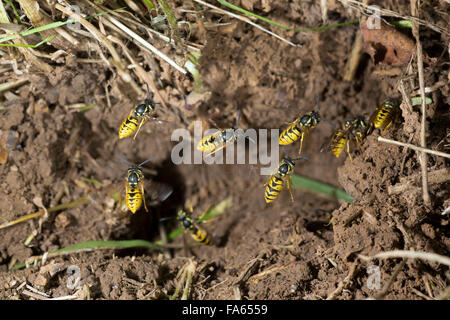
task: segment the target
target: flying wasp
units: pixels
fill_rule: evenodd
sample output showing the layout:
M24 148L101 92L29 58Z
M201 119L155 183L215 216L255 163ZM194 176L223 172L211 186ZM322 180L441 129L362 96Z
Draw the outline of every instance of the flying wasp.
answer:
M316 109L296 119L280 134L279 141L279 145L287 145L295 142L300 139L300 146L298 154L301 154L303 142L305 135L308 135L310 130L316 127L320 120L320 116L318 110L319 103L317 103Z
M292 180L292 175L294 171L295 162L294 161L308 158L302 157L292 159L288 157L284 157L281 161L275 174L272 175L269 180L266 184L265 195L265 199L266 203L270 203L276 199L282 190L285 182L287 183L288 188L292 201L294 201L293 195L291 190Z
M203 138L203 139L198 142L197 146L197 150L204 152L209 152L208 157L216 152L217 152L226 147L227 144L235 142L242 133L238 130L238 126L240 118L240 111L239 109L237 116L235 127L233 128L219 130L216 132ZM247 136L246 138L255 143L253 139Z
M124 181L125 190L126 198L126 204L128 208L133 214L137 212L143 203L146 213L148 210L146 203L144 191L144 176L142 166L150 161L151 161L155 158L148 159L138 165L133 164L129 162L122 156L117 157L129 165L127 172L127 177ZM152 192L151 197L152 204L158 203L163 201L169 197L172 194L173 190L170 186L160 183L157 186L154 182L156 189Z
M146 84L147 90L147 98L143 101L145 102L138 105L131 111L129 115L122 123L119 129L119 139L125 138L135 133L132 141L134 141L143 124L147 122L150 119L155 120L157 119L149 116L154 112L156 104L150 97L150 92L148 84Z
M355 141L359 148L362 141L366 136L367 128L367 124L364 117L356 117L346 121L343 129L338 129L334 131L329 142L328 146L321 148L321 151L325 150L332 151L334 155L338 158L345 149L351 161L352 159L350 152L350 141Z
M400 114L399 101L400 100L389 98L384 101L382 105L377 108L371 116L369 120L369 127L370 125L369 131L372 127L376 129L379 128L383 129L381 135L383 135L388 128L394 123L396 122Z
M178 212L177 218L180 223L184 229L190 232L191 236L195 241L205 245L212 245L213 243L211 235L203 228L199 227L199 223L204 221L201 220L207 211L204 212L195 222L189 214L182 210Z

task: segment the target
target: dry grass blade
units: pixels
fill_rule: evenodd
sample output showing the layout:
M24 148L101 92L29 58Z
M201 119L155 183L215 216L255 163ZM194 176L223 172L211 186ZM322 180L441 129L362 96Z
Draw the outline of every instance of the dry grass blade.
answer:
M268 30L249 20L249 19L222 9L218 7L201 0L192 0L202 5L206 6L215 10L223 14L228 15L232 17L245 22L249 24L278 39L292 46L297 46L297 45L286 39Z
M417 23L413 22L412 27L413 34L416 40L417 54L417 60L419 79L419 83L422 102L421 109L422 114L421 125L420 142L422 148L426 148L426 104L424 76L423 58L423 54L422 45L420 41L419 32L419 27ZM420 161L422 173L422 177L423 199L426 206L431 204L428 188L428 181L427 162L428 158L426 153L422 152L422 156ZM419 11L418 7L419 5L417 0L411 0L411 9L413 16L419 16Z
M12 40L14 44L18 45L17 50L24 55L25 59L42 71L48 73L52 72L52 67L38 58L34 52L33 48L25 47L20 47L24 45L28 45L24 39L17 39ZM0 23L11 23L5 9L1 0L0 1ZM11 32L7 32L8 35L13 35L16 33Z
M143 46L148 49L152 51L152 52L160 57L170 65L180 72L184 74L188 73L187 72L187 71L166 55L157 49L145 40L130 29L114 18L112 17L108 17L109 20L118 27Z

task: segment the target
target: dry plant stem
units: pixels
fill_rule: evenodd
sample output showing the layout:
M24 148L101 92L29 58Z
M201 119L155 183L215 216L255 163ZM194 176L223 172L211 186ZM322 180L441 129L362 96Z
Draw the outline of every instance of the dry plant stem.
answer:
M150 76L148 72L147 72L137 63L136 63L128 49L121 40L113 36L108 36L109 39L114 42L120 45L129 60L134 67L133 69L137 75L141 80L149 85L158 98L159 100L166 109L167 105L164 100L156 86L153 80Z
M77 48L80 44L78 40L72 36L62 28L57 28L39 32L45 38L51 36L55 36L51 41L52 45L60 49L67 50L71 48ZM54 21L40 12L39 7L40 7L38 2L33 0L17 0L34 27L40 27L52 23Z
M262 252L254 259L249 262L249 264L246 269L242 272L238 279L233 283L233 289L234 295L236 300L241 300L242 298L241 292L240 289L243 284L255 273L260 263L266 254L265 252Z
M162 58L165 61L170 65L180 72L187 75L187 71L183 68L177 64L170 58L166 55L157 49L141 37L135 33L130 29L114 18L112 17L107 17L111 22L121 29L131 37L141 44L141 45L150 50L155 54Z
M345 72L343 78L346 81L351 81L353 80L356 73L357 68L359 64L360 59L362 55L362 34L360 30L359 30L356 36L353 46L350 58L347 62L346 66L345 67Z
M337 298L345 288L349 285L351 280L354 276L356 271L357 261L355 261L351 266L349 271L348 274L344 280L340 282L338 286L326 299L327 300L333 300Z
M399 183L388 187L388 195L396 194L400 194L404 192L408 189L417 188L415 185L420 181L420 175L413 175L406 178L401 178ZM450 169L446 168L441 169L429 172L429 184L439 184L444 183L450 180Z
M359 255L360 258L366 261L370 261L374 259L381 259L398 258L419 259L432 262L435 262L449 266L450 266L450 258L448 257L432 253L423 252L419 252L400 250L393 250L395 251L382 252L375 255L371 257L367 256Z
M448 158L450 158L450 154L421 147L416 146L411 144L401 142L394 140L389 139L378 136L378 141L409 148L423 153L428 153L434 155L443 157Z
M21 77L20 79L15 81L9 82L2 84L0 84L0 92L10 90L20 86L29 81L29 78L27 77Z
M17 47L18 51L23 54L23 55L28 62L35 66L42 71L48 73L52 72L52 67L46 63L37 58L34 52L36 52L32 48L22 47ZM3 2L0 0L0 22L3 23L10 23L10 22L3 5ZM21 39L13 39L14 44L21 45L27 44L25 40ZM15 33L7 32L9 36Z
M422 45L420 41L419 32L419 26L413 22L412 27L413 34L416 40L417 52L417 60L419 79L419 83L421 95L422 102L421 109L422 114L421 125L421 133L420 137L421 147L426 148L426 111L425 88L424 77L423 58ZM430 205L431 202L428 190L427 156L426 153L422 151L421 164L422 176L423 200L426 205ZM411 10L413 16L419 16L419 11L418 7L419 5L418 0L411 0Z
M297 46L297 45L282 37L268 30L249 20L249 19L222 9L218 7L208 3L201 0L192 0L198 3L218 11L219 12L223 14L225 14L237 19L245 22L263 31L264 32L269 34L284 42L285 42L292 46Z
M407 260L405 258L401 263L397 265L393 273L384 287L375 297L377 300L381 299L385 297L389 290L389 289L396 278L405 265Z
M76 20L82 25L94 36L96 40L102 44L107 48L115 62L115 65L120 67L122 69L124 68L123 64L119 55L112 44L110 42L102 33L89 22L76 13L71 11L60 4L55 4L55 8L60 11L72 18Z
M89 203L90 201L88 196L84 196L74 201L56 206L48 209L47 212L50 213L55 212L61 210L71 209L83 204ZM0 225L0 229L3 229L14 225L19 223L24 222L37 217L43 216L46 212L45 210L40 210L40 211L27 215L24 216L20 218L10 222L6 222Z

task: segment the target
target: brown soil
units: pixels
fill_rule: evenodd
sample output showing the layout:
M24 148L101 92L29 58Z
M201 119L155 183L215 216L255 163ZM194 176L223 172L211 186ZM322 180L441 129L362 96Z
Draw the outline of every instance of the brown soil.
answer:
M323 120L312 132L302 152L310 158L294 168L296 173L345 189L355 200L347 204L303 190L296 190L294 204L286 191L271 205L266 205L263 198L265 178L253 173L248 165L173 165L170 159L171 147L170 135L174 128L187 127L194 120L213 116L220 126L233 126L237 108L242 109L242 128L281 128L297 116L313 109L319 94L321 117L337 125L358 114L368 117L387 96L401 97L396 87L401 76L378 75L384 67L376 66L367 54L362 55L354 81L343 81L343 74L358 28L354 25L317 32L286 32L274 27L269 28L301 46L292 47L248 25L220 15L207 13L210 21L234 22L233 28L207 32L200 68L205 86L212 94L208 102L200 106L185 106L185 95L192 91L193 83L165 63L159 63L160 73L157 85L168 106L159 113L160 117L172 121L162 125L147 123L133 145L130 139L118 140L116 131L133 106L145 96L138 96L103 64L82 63L72 59L49 63L54 71L48 75L30 70L30 81L15 91L16 97L0 96L0 105L6 106L0 113L0 130L20 133L15 148L9 150L8 162L0 166L0 211L2 219L10 221L41 209L35 204L38 197L46 208L75 200L90 192L94 201L86 205L0 230L0 299L31 299L23 293L25 283L53 297L71 295L77 291L66 286L70 276L65 269L74 264L81 269L81 285L88 285L91 299L147 299L164 298L174 293L179 270L190 261L197 265L190 299L234 299L233 286L247 268L254 266L250 277L240 282L240 292L243 299L324 299L345 284L333 297L340 299L364 299L377 296L381 289L370 289L368 267L376 264L381 272L381 286L385 286L402 259L367 261L357 258L391 250L411 250L450 255L449 215L440 215L450 204L450 182L430 183L431 206L423 205L419 160L414 151L377 142L378 130L364 141L361 151L353 151L353 163L344 153L338 160L330 153L320 153L320 147L332 133L332 128ZM89 240L159 239L159 218L172 216L187 203L193 204L195 215L231 196L234 205L219 219L204 226L222 241L220 246L195 246L189 250L175 249L162 253L149 249L99 250L49 258L44 265L39 264L20 270L8 271L8 267L34 256ZM426 86L442 83L430 96L434 102L427 109L427 148L448 152L449 136L448 36L422 26L420 36L425 53L434 61L424 66ZM105 188L122 182L127 166L114 158L120 154L137 163L151 157L157 157L149 166L158 173L151 179L173 185L174 193L164 203L151 209L149 215L142 210L132 216L115 207ZM427 261L408 260L398 273L385 297L389 299L419 299L438 297L449 284L448 267ZM239 3L244 7L282 23L315 26L323 24L318 3L252 0ZM407 142L417 129L412 123L404 121L389 129L384 137ZM329 24L356 18L356 12L347 10L338 1L329 7ZM445 11L445 1L435 1L425 9L427 22L443 25L440 15L433 16L430 10ZM416 175L416 184L398 194L390 195L387 188ZM429 156L427 166L430 173L449 166L443 157ZM381 7L409 15L409 5L383 1ZM42 288L43 268L52 264L60 268ZM100 106L84 112L72 112L65 106L75 104ZM148 54L137 56L138 48L130 44L131 49L146 67L150 60ZM159 41L153 41L161 50L174 57L176 52ZM102 181L104 188L82 181L83 177ZM289 154L297 154L296 144L287 148ZM23 242L36 230L36 234L27 246ZM416 133L410 143L418 145L420 136ZM110 107L105 92L106 83L109 87ZM167 228L176 227L173 222L165 222ZM407 29L404 33L414 39Z

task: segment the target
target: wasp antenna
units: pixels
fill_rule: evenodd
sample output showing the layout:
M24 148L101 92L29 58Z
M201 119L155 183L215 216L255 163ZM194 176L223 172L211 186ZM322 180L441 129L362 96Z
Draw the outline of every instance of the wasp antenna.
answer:
M150 158L144 161L137 166L140 167L147 163L148 162L149 162L155 159L155 157L151 157L153 158Z
M174 219L177 217L171 216L173 217L168 217L160 218L159 221L161 222Z
M333 130L336 130L336 125L330 121L326 119L321 119L333 128Z
M320 98L320 94L318 94L317 99L317 103L315 109L315 110L318 114L319 110Z
M297 158L291 159L292 161L301 160L307 160L308 162L309 158L310 157L304 156L302 156Z
M147 93L147 99L150 99L150 91L148 83L146 81L145 85L146 83Z
M123 162L131 166L134 164L130 162L124 157L125 156L118 154L120 155L116 155L117 158Z
M235 128L238 128L239 123L241 115L241 110L238 110L236 121Z

